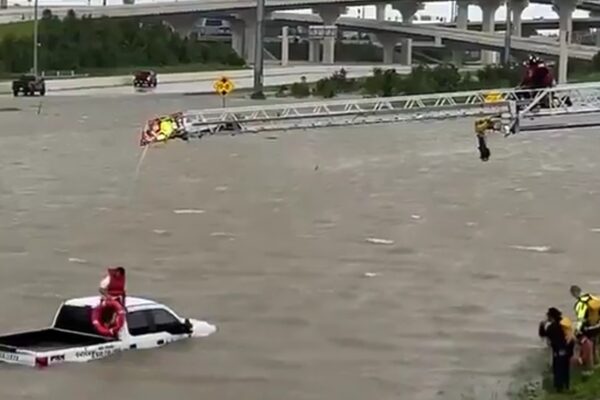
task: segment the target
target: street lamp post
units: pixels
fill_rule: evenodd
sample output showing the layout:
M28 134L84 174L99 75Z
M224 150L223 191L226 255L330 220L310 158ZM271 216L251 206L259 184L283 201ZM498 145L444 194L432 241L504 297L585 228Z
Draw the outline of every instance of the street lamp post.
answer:
M38 49L39 45L38 32L38 0L34 0L34 15L33 48L33 73L36 78L38 75Z
M264 19L264 12L265 0L257 0L257 9L255 33L255 44L254 67L254 80L253 82L254 86L252 96L253 99L264 99L265 97L263 91L263 77L264 73L263 56Z

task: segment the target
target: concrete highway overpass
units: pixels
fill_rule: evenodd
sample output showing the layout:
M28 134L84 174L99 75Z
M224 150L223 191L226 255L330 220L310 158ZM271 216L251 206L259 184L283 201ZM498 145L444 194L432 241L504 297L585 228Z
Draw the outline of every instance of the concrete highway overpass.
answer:
M78 15L89 15L93 17L105 16L110 17L124 17L158 15L170 15L213 12L233 12L256 9L256 0L193 0L189 1L165 2L110 6L43 6L42 8L51 10L54 15L63 16L71 9ZM377 2L373 0L266 0L266 8L271 11L276 10L296 10L314 8L320 6L353 6L372 5ZM14 7L9 9L0 10L0 21L4 22L10 19L17 21L22 18L29 19L33 18L33 9L29 7ZM583 0L577 5L578 9L590 11L600 11L600 0ZM552 4L552 0L535 0L531 2L545 4ZM427 2L444 1L448 0L428 0Z
M500 34L456 29L428 24L404 24L396 22L340 17L335 24L340 28L347 30L366 32L378 35L396 35L400 37L408 37L421 40L433 39L444 44L450 44L463 47L500 51L504 50L504 35ZM558 42L551 39L513 37L511 41L511 48L517 51L555 57L559 56L559 47ZM317 25L322 23L321 17L313 14L283 13L273 13L271 19L283 23L301 25ZM600 51L600 47L571 44L569 48L569 57L571 58L590 61Z

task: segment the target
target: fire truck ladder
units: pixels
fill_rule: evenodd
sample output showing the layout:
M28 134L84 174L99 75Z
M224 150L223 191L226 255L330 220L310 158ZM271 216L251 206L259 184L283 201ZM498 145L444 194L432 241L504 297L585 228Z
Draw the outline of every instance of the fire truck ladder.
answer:
M600 118L595 120L588 119L576 121L541 123L536 123L523 125L522 122L529 120L536 121L545 117L563 116L585 114L596 114L600 117L600 82L559 86L554 88L544 89L537 92L524 108L520 109L513 105L509 105L509 116L503 120L505 124L510 124L503 129L511 133L517 133L523 131L535 131L556 129L577 128L600 126Z
M502 116L512 133L525 128L520 126L520 121L527 117L535 117L600 112L600 83L566 85L539 91L504 89L380 98L356 99L266 105L187 111L183 113L184 127L190 136L234 131L243 132L252 132L316 128L340 126L456 118L475 116Z

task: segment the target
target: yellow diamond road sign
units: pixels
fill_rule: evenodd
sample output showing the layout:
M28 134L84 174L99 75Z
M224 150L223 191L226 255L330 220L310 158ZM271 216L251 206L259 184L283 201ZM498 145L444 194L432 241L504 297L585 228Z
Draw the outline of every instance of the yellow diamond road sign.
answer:
M226 77L221 77L221 78L215 81L213 85L214 90L215 89L216 93L222 96L227 96L230 92L234 90L235 86L234 86L233 82Z

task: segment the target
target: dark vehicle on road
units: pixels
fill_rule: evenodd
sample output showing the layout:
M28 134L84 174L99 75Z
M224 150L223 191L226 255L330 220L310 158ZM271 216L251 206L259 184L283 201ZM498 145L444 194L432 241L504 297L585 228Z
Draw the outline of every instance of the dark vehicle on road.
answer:
M133 83L134 87L157 87L157 76L155 72L150 70L141 70L135 72L134 77Z
M12 90L14 96L18 96L20 92L27 96L34 95L38 93L42 96L44 96L46 91L45 82L43 78L32 75L22 75L17 79L12 81Z

